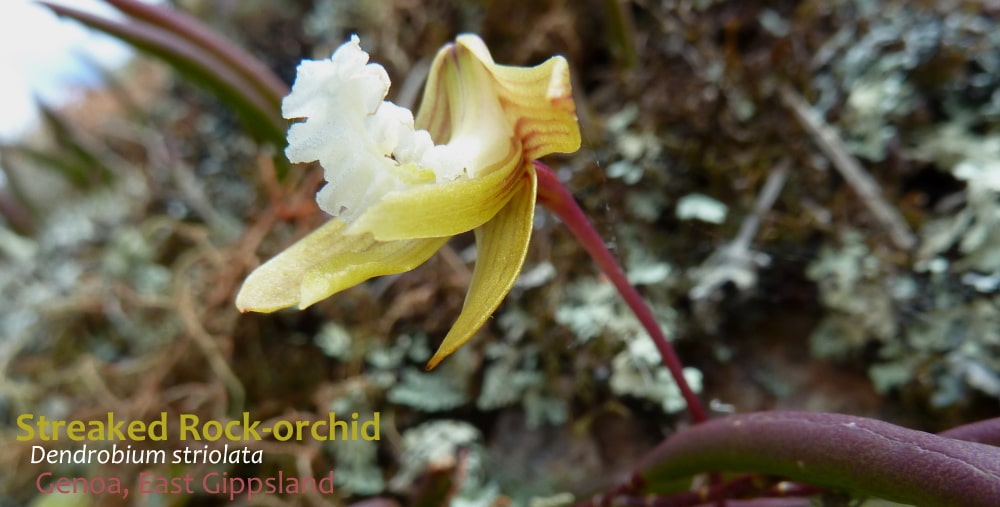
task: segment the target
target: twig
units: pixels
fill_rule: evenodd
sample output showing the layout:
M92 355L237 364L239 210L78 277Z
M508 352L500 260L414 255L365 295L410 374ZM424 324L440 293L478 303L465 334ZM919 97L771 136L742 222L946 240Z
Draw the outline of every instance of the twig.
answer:
M838 135L813 112L803 98L786 84L778 90L784 105L790 109L804 129L810 134L817 145L832 162L835 167L860 197L869 210L887 231L892 242L901 250L909 250L917 243L916 237L899 212L885 201L878 184L863 168L856 158L851 155Z
M750 244L760 228L760 224L765 214L772 208L783 188L788 176L790 162L786 159L780 162L768 176L763 187L757 197L752 214L746 217L741 226L736 238L732 243L732 247L743 252L749 251Z
M243 410L246 394L243 384L224 358L221 350L215 339L202 325L197 313L193 296L187 280L181 275L176 293L178 314L182 321L189 335L205 356L212 370L222 381L226 387L230 397L229 415L237 414ZM187 270L178 270L183 273Z
M756 270L764 261L750 249L753 240L759 230L764 215L771 209L784 186L789 172L789 161L783 160L772 170L758 196L752 213L745 218L736 237L730 242L718 249L698 271L706 273L689 293L692 299L697 302L711 301L713 297L718 295L718 289L728 282L733 282L739 289L744 290L752 286L756 280Z

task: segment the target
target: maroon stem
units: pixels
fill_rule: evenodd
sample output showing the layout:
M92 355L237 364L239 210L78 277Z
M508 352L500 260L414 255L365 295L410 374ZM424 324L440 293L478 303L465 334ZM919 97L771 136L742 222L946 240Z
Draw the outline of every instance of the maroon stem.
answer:
M535 161L538 180L538 201L560 218L578 240L600 268L611 281L647 331L658 349L664 364L670 372L686 402L692 420L696 423L701 423L707 420L706 413L700 401L683 377L682 364L674 349L662 332L652 312L636 289L628 281L626 275L605 245L603 241L572 196L549 167L541 162Z
M1000 417L968 424L950 429L939 433L940 436L961 440L982 443L995 446L1000 446Z
M654 484L715 470L758 473L779 476L827 489L846 491L855 496L872 496L901 503L945 507L956 506L1000 506L1000 448L907 429L877 420L840 414L772 411L729 416L681 430L665 440L644 459L637 469L649 483Z

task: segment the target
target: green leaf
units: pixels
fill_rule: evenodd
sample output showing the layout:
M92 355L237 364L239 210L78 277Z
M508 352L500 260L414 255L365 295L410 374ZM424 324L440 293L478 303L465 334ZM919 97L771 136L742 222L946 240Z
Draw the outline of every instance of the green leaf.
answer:
M145 22L134 20L118 21L105 18L69 7L43 2L38 2L59 15L67 17L122 40L165 61L187 78L210 90L239 114L249 132L260 140L283 146L285 142L286 122L281 117L279 108L271 97L261 92L247 76L216 55L168 28L164 28Z

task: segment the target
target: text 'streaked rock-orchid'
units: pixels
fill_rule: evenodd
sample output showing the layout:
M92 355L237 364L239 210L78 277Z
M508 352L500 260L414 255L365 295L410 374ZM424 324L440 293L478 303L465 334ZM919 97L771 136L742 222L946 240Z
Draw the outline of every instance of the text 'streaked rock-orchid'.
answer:
M297 305L302 308L373 277L409 271L424 262L456 234L474 230L479 254L462 313L427 366L433 367L474 335L510 291L523 265L531 233L538 181L532 161L547 154L576 152L581 143L567 65L559 55L534 68L496 65L481 38L464 34L440 50L433 63L417 118L408 110L385 100L390 82L383 66L370 63L356 36L336 50L329 60L302 62L291 93L281 105L285 118L302 120L289 129L287 155L292 162L321 162L327 183L316 196L320 207L335 218L250 273L235 301L239 310L266 312Z

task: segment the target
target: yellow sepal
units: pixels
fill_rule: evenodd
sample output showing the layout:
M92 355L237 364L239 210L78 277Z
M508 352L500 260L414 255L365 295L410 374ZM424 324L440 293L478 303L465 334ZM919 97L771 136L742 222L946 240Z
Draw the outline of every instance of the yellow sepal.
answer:
M527 68L496 65L491 68L499 84L498 89L508 117L516 119L515 134L520 138L526 159L535 160L552 153L573 153L581 147L581 137L572 92L568 62L561 56L555 56L538 66Z
M556 56L535 67L502 66L495 63L483 41L475 35L460 35L455 44L446 46L439 52L432 65L420 110L415 121L416 128L427 129L435 140L448 140L454 131L453 118L459 115L453 110L453 91L449 90L450 67L463 63L463 55L470 54L490 72L494 81L494 88L508 122L513 126L514 134L522 145L525 159L533 160L552 153L570 153L578 150L581 144L581 137L576 115L568 63L562 56Z
M253 271L244 282L236 299L236 306L241 311L270 312L292 306L306 307L335 293L374 277L412 270L424 262L445 244L448 238L436 238L402 241L382 242L374 240L370 235L344 235L347 223L334 218Z
M393 192L374 204L349 227L352 234L371 233L376 240L385 241L435 237L452 236L469 231L486 223L505 206L518 186L520 179L519 169L523 163L517 146L511 145L511 152L484 176L477 178L466 178L444 183L414 187L403 192Z
M427 369L432 369L442 360L472 338L498 307L514 285L522 268L526 255L532 230L537 188L536 176L534 170L523 170L520 175L515 193L505 207L490 221L476 231L477 259L473 276L463 308L457 320L428 364Z

